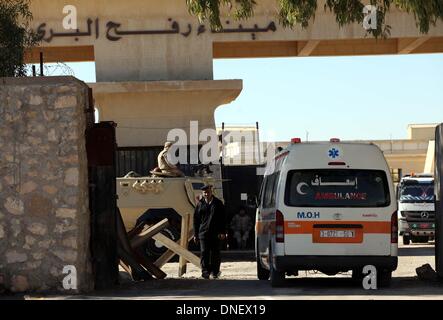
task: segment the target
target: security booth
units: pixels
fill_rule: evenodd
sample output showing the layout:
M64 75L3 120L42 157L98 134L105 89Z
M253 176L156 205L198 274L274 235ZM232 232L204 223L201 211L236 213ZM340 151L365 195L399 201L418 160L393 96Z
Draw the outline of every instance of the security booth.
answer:
M435 248L435 257L436 271L440 279L443 279L443 211L443 166L443 123L436 127L436 133L435 142L436 146L435 151L435 206L436 219Z

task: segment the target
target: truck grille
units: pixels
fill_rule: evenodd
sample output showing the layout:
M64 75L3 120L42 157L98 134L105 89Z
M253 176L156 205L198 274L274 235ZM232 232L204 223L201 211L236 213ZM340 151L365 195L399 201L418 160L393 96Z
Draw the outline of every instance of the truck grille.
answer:
M406 218L406 220L411 222L415 221L420 222L430 222L435 220L435 212L433 211L404 211L403 213Z

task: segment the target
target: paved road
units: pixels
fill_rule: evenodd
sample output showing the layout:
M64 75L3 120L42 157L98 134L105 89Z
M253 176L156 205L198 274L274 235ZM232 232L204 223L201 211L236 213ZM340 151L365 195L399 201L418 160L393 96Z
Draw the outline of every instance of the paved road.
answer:
M144 283L125 283L117 290L110 292L102 292L91 295L72 297L45 297L52 299L136 299L159 300L206 300L210 299L225 300L242 300L247 299L270 300L274 299L279 300L304 299L308 300L333 299L345 300L360 299L432 299L443 300L443 283L419 280L416 275L415 269L427 263L434 267L434 248L433 244L425 245L416 245L406 246L400 245L399 254L399 269L394 273L391 287L374 291L365 291L359 283L353 282L349 274L344 274L334 277L329 277L322 274L307 273L303 272L297 277L289 278L284 288L271 288L269 282L256 280L255 267L255 262L224 262L222 267L223 275L219 280L204 280L199 278L199 270L193 266L188 266L188 273L182 278L177 277L178 264L172 263L165 266L163 270L168 273L168 278L160 281L151 281ZM27 298L38 298L36 295Z

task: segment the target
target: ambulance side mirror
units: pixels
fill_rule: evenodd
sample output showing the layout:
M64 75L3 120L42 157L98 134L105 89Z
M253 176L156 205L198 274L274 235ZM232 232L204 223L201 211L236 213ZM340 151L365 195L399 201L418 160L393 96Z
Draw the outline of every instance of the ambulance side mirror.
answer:
M257 208L259 207L259 201L257 196L255 194L254 198L254 202Z

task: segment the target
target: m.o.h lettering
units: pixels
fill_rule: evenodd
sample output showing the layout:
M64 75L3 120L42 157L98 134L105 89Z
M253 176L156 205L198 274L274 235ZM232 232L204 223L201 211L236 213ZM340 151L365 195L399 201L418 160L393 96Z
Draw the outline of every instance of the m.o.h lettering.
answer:
M298 212L297 214L297 218L300 219L319 219L320 217L320 212Z

